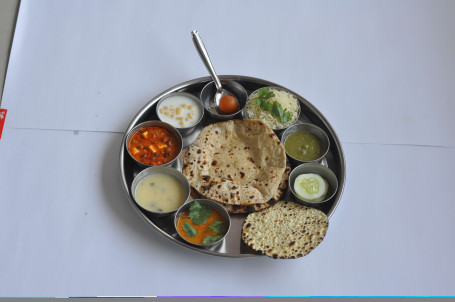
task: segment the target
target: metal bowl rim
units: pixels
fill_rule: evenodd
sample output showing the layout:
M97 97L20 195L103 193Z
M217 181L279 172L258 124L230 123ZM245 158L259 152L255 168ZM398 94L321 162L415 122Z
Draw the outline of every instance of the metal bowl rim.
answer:
M215 85L213 81L206 83L202 89L201 90L200 96L200 100L203 106L208 113L212 116L216 118L221 118L227 120L235 118L238 115L243 111L247 103L248 99L248 94L245 88L241 84L236 81L232 80L228 80L224 79L219 81L223 84L224 83L229 85L234 82L234 85L238 85L242 90L242 94L244 92L245 99L245 103L239 110L234 113L230 114L223 114L215 113L210 110L211 109L207 107L202 98L203 92L205 90L212 85Z
M176 230L179 237L186 242L197 247L202 248L208 248L217 245L223 241L229 233L231 225L231 217L225 208L215 201L208 199L202 198L198 198L191 201L186 202L177 209L175 213L174 222L174 226ZM206 204L210 204L210 206L222 214L223 218L227 217L227 229L225 233L222 238L215 242L210 244L198 244L192 243L186 240L180 233L177 228L178 221L180 217L187 208L195 201L201 201Z
M310 161L302 161L304 160L297 159L289 154L286 150L286 147L285 150L286 154L292 159L297 162L299 162L303 164L306 163L317 163L321 161L326 156L330 149L330 140L326 132L319 127L313 124L309 123L295 123L286 129L283 133L281 139L281 141L284 147L286 139L293 133L286 133L291 130L290 129L294 127L298 127L302 125L311 127L315 128L319 130L324 134L325 140L327 144L327 148L326 148L324 153L318 158L314 160ZM299 130L295 131L296 132Z
M168 216L176 213L178 209L186 203L191 193L191 187L188 180L183 173L175 169L168 166L152 166L147 168L146 168L136 175L133 180L130 188L134 202L142 209L153 216L162 217ZM136 201L135 196L135 190L137 186L144 177L155 173L163 173L175 177L172 173L178 174L179 179L178 179L184 188L186 197L182 204L174 210L167 212L160 213L151 211L143 207ZM152 170L158 170L157 172L148 172ZM138 180L135 186L134 185L137 179ZM179 180L184 180L184 183L183 183ZM165 171L158 171L163 170Z
M159 120L162 121L160 118L160 115L158 111L160 104L164 101L170 97L175 96L184 96L188 97L192 99L197 103L201 110L201 115L200 117L194 125L187 127L183 128L172 126L175 128L180 132L181 131L185 133L186 132L196 127L202 120L204 116L204 105L203 105L201 100L195 96L189 93L185 92L173 92L166 95L165 95L159 99L156 105L156 113Z
M172 165L175 161L177 161L183 149L183 139L181 133L173 126L167 123L160 120L149 120L136 125L127 133L126 132L125 143L125 147L128 154L136 163L143 167L164 167ZM175 134L179 140L180 144L180 150L176 157L174 158L169 162L164 164L158 165L149 165L141 162L137 160L133 157L129 151L128 146L130 138L138 131L143 128L149 126L151 123L156 124L164 124L168 127L172 129L173 129L173 134Z
M289 189L290 189L293 196L298 199L299 203L302 203L307 205L316 206L324 204L331 200L334 197L338 190L338 178L337 178L335 173L329 168L323 165L316 163L311 162L307 163L304 163L297 166L293 169L292 170L289 176ZM293 186L293 182L291 185L291 179L293 179L296 172L295 171L302 167L306 167L315 166L317 165L318 168L328 171L329 174L333 175L336 182L336 188L335 188L330 196L326 196L323 201L315 202L307 201L300 198L294 191ZM307 172L310 173L315 173L313 172Z

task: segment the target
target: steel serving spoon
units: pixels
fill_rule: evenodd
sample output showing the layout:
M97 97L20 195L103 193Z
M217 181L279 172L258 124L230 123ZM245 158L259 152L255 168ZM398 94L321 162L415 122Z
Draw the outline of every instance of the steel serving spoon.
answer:
M211 76L214 82L217 89L214 97L214 101L216 105L217 110L220 111L219 108L220 99L224 96L228 95L234 97L238 103L238 101L234 94L227 90L223 89L222 85L215 71L203 42L198 32L195 29L192 33L193 42L204 64Z

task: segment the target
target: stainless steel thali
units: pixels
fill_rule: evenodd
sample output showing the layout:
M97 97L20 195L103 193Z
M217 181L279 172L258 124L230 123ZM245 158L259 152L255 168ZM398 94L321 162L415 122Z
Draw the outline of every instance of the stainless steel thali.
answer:
M131 185L134 177L145 168L138 165L128 154L125 145L127 133L135 126L143 122L151 120L158 120L155 108L157 103L162 97L174 92L185 92L190 93L198 97L204 85L212 80L208 77L204 77L185 82L175 86L159 94L149 101L135 116L126 130L122 142L120 153L120 171L122 184L130 204L141 218L151 227L167 238L185 247L204 253L218 256L233 257L244 257L259 256L241 241L241 228L245 215L232 215L232 223L230 231L222 243L209 249L202 249L184 242L177 234L173 222L174 216L159 218L151 216L140 208L135 202L132 196ZM338 190L334 197L320 208L329 218L333 214L341 199L345 182L345 161L341 144L334 130L324 116L312 104L295 92L291 91L299 100L301 107L300 122L308 122L316 125L323 129L330 138L330 150L322 162L334 172L338 180ZM251 77L231 75L229 76L220 76L220 79L233 80L241 84L249 94L258 89L267 86L284 87L268 81ZM206 114L200 124L196 127L195 131L184 137L184 146L190 145L196 138L203 127L217 121ZM179 159L173 167L181 171L184 149L181 154ZM281 200L293 200L289 188Z

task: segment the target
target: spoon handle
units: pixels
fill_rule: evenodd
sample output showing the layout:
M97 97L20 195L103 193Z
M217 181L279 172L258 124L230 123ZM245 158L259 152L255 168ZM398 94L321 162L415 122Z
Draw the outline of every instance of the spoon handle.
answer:
M215 72L214 68L212 64L207 51L201 38L199 34L195 29L192 33L193 42L203 62L211 76L215 84L218 91L222 91L222 86L220 81L218 77Z

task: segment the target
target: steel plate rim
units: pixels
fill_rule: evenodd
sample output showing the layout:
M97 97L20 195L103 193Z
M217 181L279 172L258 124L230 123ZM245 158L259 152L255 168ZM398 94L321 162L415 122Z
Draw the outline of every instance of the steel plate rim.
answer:
M127 133L132 129L143 114L153 106L164 96L170 93L178 91L192 85L211 81L211 77L202 77L180 83L160 93L147 102L136 114L131 121L124 133L119 154L120 164L119 172L123 189L130 204L139 217L150 227L166 238L182 246L197 252L208 254L214 256L218 256L232 258L242 258L263 256L259 254L244 254L222 253L209 250L205 250L185 243L178 240L161 229L146 217L144 213L140 211L130 196L123 166L125 153L124 151ZM319 118L329 130L339 152L341 161L340 166L341 170L337 196L333 206L327 214L329 220L339 205L343 192L346 179L346 165L344 153L341 143L334 129L322 113L311 103L299 94L288 88L278 84L260 78L238 75L220 75L219 79L228 79L236 81L249 81L263 84L269 86L281 87L286 89L297 96L298 99L303 101Z

